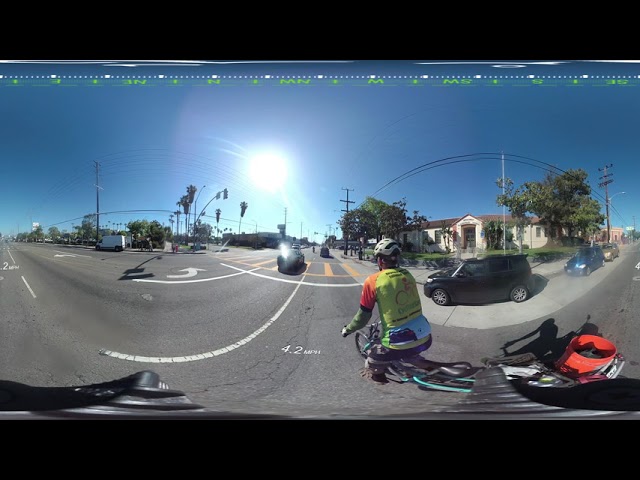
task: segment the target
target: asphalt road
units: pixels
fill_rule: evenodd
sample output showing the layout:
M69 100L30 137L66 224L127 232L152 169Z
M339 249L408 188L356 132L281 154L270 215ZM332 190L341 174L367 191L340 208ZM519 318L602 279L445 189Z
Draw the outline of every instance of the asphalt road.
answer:
M0 248L0 262L10 268L0 271L0 297L2 301L2 321L0 378L34 385L55 386L104 381L147 369L155 370L170 385L186 392L193 401L218 410L309 415L414 413L456 403L460 394L421 391L413 385L374 385L359 378L363 362L355 350L353 337L341 338L339 328L350 320L358 307L361 284L371 268L338 258L324 259L305 248L306 269L289 274L276 271L276 251L233 249L219 253L185 254L127 251L119 253L53 245L9 244ZM536 348L557 352L564 338L587 324L594 325L630 358L624 373L637 374L637 342L632 313L638 310L638 251L636 246L625 250L617 261L583 279L550 278L543 291L566 290L569 284L583 294L531 319L485 328L458 326L434 321L434 343L428 355L438 361L470 361L476 365L483 356L501 354L504 343L517 340L508 350L520 350L540 337L541 325L550 326ZM533 298L518 306L534 307Z

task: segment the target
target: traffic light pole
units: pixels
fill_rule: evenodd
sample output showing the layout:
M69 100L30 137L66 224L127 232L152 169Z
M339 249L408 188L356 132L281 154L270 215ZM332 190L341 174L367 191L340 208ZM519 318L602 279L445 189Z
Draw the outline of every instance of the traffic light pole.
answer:
M204 213L209 204L214 200L220 198L220 194L223 194L223 199L227 199L228 197L228 191L226 188L222 191L217 192L216 196L215 196L205 205L200 213L197 217L194 224L196 226L197 222Z

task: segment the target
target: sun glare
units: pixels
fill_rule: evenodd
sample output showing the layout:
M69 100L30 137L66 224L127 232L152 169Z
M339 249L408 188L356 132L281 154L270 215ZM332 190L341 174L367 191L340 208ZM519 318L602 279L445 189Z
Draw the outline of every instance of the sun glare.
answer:
M282 158L271 154L265 154L254 157L251 161L249 169L250 176L254 185L263 190L274 192L278 190L285 184L287 175L287 170L285 162Z

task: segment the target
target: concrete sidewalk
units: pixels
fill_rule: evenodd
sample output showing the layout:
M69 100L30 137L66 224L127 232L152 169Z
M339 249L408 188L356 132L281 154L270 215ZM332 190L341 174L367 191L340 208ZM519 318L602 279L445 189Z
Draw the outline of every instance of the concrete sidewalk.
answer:
M536 286L531 298L521 303L509 301L483 305L462 305L440 306L425 296L422 287L429 275L437 271L432 268L414 266L404 267L414 275L419 286L423 312L432 324L454 327L485 329L520 324L550 315L584 295L608 276L622 261L628 252L629 245L621 246L620 257L594 272L588 277L569 277L564 274L564 266L566 259L557 260L552 262L531 263L532 272L536 280ZM332 256L342 262L347 263L359 273L364 274L378 271L377 265L369 260L359 260L357 256L344 255L343 251L331 250ZM360 283L364 282L363 276Z

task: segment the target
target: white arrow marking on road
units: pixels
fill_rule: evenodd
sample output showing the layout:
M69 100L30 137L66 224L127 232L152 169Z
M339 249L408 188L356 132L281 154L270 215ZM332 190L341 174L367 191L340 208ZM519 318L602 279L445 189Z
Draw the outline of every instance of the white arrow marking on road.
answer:
M185 278L192 277L196 275L197 275L198 271L206 271L203 269L202 269L190 267L185 269L179 270L182 271L187 272L187 273L180 275L167 275L168 278Z

